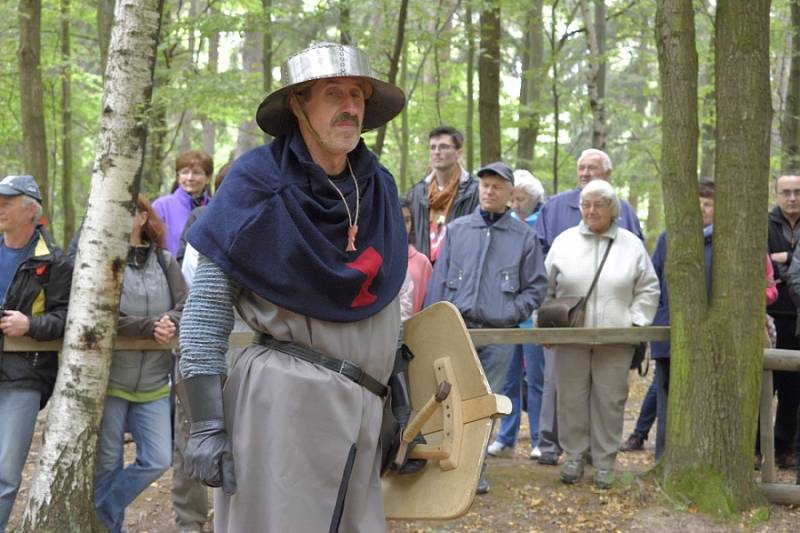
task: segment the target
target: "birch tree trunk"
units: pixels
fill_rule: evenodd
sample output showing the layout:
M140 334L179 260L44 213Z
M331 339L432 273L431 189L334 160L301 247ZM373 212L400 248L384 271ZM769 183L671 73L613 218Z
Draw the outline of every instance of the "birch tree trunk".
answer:
M21 526L21 531L102 531L95 517L93 483L96 447L103 407L118 316L119 298L134 204L141 174L146 133L143 123L150 103L163 0L118 0L110 46L100 126L87 213L80 240L58 377L48 413L44 439Z
M48 169L42 81L40 60L41 52L41 0L19 0L19 42L18 57L21 118L23 137L25 172L34 176L40 186L42 197L45 201L43 216L49 217L50 207L46 202L50 197L50 183Z
M500 77L500 8L498 0L490 0L482 7L480 17L479 89L480 148L481 166L501 159L501 136L499 99Z
M697 297L705 293L700 213L697 206L697 76L698 72L692 0L658 0L656 21L660 76L665 113L663 117L662 162L665 207L670 246L666 268L670 288L671 364L666 450L662 471L667 492L693 504L702 511L724 517L761 502L752 471L764 337L764 241L767 203L771 109L768 66L769 0L723 0L717 3L716 30L716 88L717 100L716 203L711 300Z

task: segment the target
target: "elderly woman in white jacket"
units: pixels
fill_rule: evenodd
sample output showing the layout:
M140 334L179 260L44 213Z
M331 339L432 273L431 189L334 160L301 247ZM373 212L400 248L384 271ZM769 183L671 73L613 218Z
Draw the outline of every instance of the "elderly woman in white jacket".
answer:
M581 223L563 232L554 241L545 262L549 278L548 297L585 296L608 246L612 246L595 288L586 304L585 327L625 327L650 325L654 317L659 299L659 286L656 274L643 244L635 235L617 225L620 203L609 183L603 180L594 180L584 187L580 195ZM592 345L562 344L554 347L559 441L567 456L561 471L561 480L566 483L576 483L581 479L588 454L596 470L593 482L597 488L608 489L614 480L614 465L623 430L623 411L628 392L628 378L634 347L625 344Z

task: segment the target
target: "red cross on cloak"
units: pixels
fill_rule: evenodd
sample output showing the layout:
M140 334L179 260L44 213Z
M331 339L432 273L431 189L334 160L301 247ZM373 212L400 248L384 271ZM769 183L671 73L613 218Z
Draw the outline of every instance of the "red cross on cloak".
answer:
M377 300L377 296L369 292L369 290L383 262L383 258L374 248L370 246L361 253L355 261L346 264L347 267L361 272L365 277L358 294L351 303L351 307L361 307L369 305L373 303Z

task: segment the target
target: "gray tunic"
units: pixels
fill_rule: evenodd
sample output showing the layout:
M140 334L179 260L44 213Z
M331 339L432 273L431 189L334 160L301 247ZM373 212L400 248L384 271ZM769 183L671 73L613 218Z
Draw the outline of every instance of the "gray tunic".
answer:
M333 531L350 532L377 532L385 529L380 473L379 436L382 414L382 400L346 377L256 344L232 353L224 395L226 426L232 441L238 490L233 496L226 496L221 489L215 490L215 532L316 532ZM245 290L238 292L235 303L239 313L253 330L267 333L280 340L298 342L330 356L351 360L381 382L386 383L392 369L400 324L400 308L398 299L371 318L351 323L338 323L319 320L285 310Z

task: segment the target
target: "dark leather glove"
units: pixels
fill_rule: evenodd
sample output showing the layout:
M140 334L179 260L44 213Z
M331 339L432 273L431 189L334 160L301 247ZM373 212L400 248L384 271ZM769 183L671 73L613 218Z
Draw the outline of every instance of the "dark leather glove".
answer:
M200 375L180 381L177 388L179 397L188 415L190 422L189 437L183 452L184 460L184 472L189 476L211 487L222 487L226 494L231 495L237 492L234 463L231 442L225 428L223 412L222 387L223 376L215 375Z
M381 474L385 474L390 470L402 475L415 473L424 468L427 461L423 459L409 459L408 455L415 445L427 443L421 433L416 435L406 449L405 457L397 457L403 432L410 420L412 409L410 397L408 378L408 366L414 355L406 345L402 345L397 351L394 368L389 380L389 387L391 392L384 409L384 418L381 431L382 447L382 463Z

